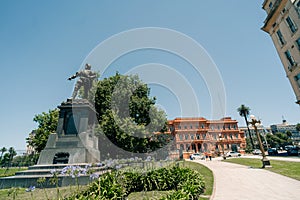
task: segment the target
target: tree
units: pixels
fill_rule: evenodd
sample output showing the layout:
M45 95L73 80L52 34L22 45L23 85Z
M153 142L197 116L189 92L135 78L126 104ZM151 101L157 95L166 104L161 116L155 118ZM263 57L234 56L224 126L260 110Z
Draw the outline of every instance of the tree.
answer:
M15 155L16 157L17 154L14 148L12 147L11 146L8 150L9 156L9 163L7 167L7 168L11 166L12 161Z
M277 147L275 148L282 147L283 147L287 145L292 144L292 140L287 136L287 134L279 132L274 133L276 134L268 134L267 133L266 138L269 145L270 143L271 147Z
M58 116L59 112L57 108L53 110L49 110L49 112L48 113L44 112L41 114L36 115L33 120L34 122L38 123L38 128L33 131L34 135L27 138L26 139L28 144L34 147L34 148L38 153L42 151L45 147L48 139L48 136L56 131L58 120Z
M1 153L0 162L2 160L3 154L8 150L4 147L2 147L1 149Z
M297 131L300 131L300 123L297 123L296 128Z
M167 130L166 129L167 120L164 111L158 109L155 105L155 98L149 98L150 90L147 85L140 80L137 75L131 76L126 76L116 73L116 75L102 80L98 82L95 97L95 107L98 114L98 118L100 126L99 133L101 134L105 134L110 141L115 145L127 151L132 152L147 153L163 146L167 142L169 141L168 136L162 133ZM156 133L160 131L160 135Z
M249 123L247 117L250 113L250 108L245 106L245 105L242 104L237 110L238 111L240 116L243 117L244 117L248 131L251 143L253 149L255 148L254 145L251 133L249 127Z
M9 153L5 153L2 158L1 163L1 167L4 167L9 165L9 161L10 157Z
M39 154L30 154L28 155L19 155L14 157L12 162L12 166L17 167L31 166L36 164L38 160L39 156Z
M286 131L286 133L287 137L291 139L292 135L292 132L290 131Z

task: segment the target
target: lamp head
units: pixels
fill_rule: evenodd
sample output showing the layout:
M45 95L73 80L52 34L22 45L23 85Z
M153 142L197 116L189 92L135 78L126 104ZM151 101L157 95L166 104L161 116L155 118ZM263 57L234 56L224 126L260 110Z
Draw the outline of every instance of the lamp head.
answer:
M257 119L256 118L254 115L250 115L250 119L253 120Z

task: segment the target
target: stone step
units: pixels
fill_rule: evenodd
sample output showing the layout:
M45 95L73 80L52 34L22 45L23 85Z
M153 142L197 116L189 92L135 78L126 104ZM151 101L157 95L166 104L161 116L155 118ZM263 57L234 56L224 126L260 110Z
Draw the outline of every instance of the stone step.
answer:
M41 165L37 165L29 166L28 169L29 170L46 169L61 169L68 166L79 166L83 168L87 165L89 164L87 163L78 163L76 164L57 164Z
M19 171L15 173L15 176L32 175L45 175L50 174L51 169L40 169L38 170L33 170Z
M14 176L0 178L0 189L2 189L14 187L18 187L27 188L31 186L40 187L50 188L51 187L56 187L56 185L51 184L51 178L53 178L53 176L50 172L52 168L51 169L35 170L30 170L24 171L19 173ZM80 185L85 185L89 184L92 180L90 179L90 175L80 175L80 176L76 178L72 178L71 176L67 175L62 175L60 174L56 177L58 177L58 185L59 187L72 185L76 185L78 181L79 186ZM106 173L111 170L106 170L102 168L97 168L95 173L99 174L100 175ZM46 178L45 182L42 186L37 183L38 179L44 177Z
M37 168L32 168L34 169L31 169L23 171L19 171L15 173L15 176L33 175L47 175L51 174L51 170L53 170L53 167L52 169L50 168L45 168L41 169ZM104 170L104 167L92 167L88 169L95 171L100 171ZM54 168L60 173L62 171L63 167L61 168ZM84 166L80 166L84 169L86 167Z
M31 176L28 175L24 176L19 176L5 177L0 179L0 189L3 189L15 187L27 188L31 186L34 186L38 188L41 187L47 188L56 187L56 185L53 185L51 182L52 175L33 175ZM68 176L60 176L62 177L58 177L58 186L61 187L71 185L75 185L76 183L76 179ZM81 185L85 185L91 182L90 177L88 176L82 176L78 177L78 184ZM45 182L42 186L37 183L38 179L43 177L44 177L46 178Z

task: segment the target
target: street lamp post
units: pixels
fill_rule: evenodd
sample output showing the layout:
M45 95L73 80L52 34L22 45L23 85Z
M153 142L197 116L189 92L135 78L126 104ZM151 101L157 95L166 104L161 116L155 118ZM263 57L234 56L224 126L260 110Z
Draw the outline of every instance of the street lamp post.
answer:
M260 149L262 153L262 164L263 164L262 168L268 167L272 167L271 166L269 159L266 157L262 142L260 137L260 133L259 135L257 127L261 122L261 121L256 119L254 115L250 115L251 121L249 123L254 127L256 134Z

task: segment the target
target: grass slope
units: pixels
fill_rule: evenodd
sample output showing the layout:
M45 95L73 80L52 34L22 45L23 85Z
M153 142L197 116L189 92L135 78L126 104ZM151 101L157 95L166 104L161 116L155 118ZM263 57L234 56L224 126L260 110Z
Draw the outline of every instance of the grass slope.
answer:
M286 176L300 181L300 162L282 161L276 160L272 160L270 161L272 168L264 168L267 170ZM226 162L234 163L252 167L255 168L260 168L262 167L262 163L260 159L250 158L235 158L231 159L223 160Z

